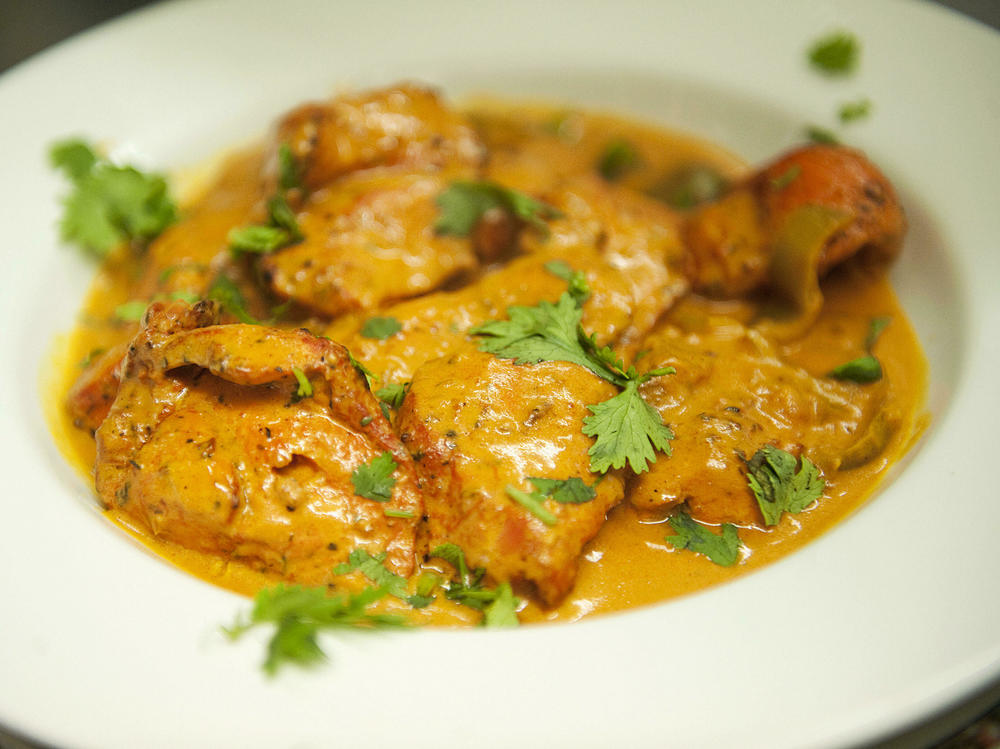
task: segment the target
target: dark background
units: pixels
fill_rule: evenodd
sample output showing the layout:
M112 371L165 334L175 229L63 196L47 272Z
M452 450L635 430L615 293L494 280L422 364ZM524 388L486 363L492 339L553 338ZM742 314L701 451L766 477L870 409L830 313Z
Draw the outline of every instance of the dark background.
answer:
M0 72L35 53L61 40L100 22L114 17L135 8L153 4L153 0L0 0ZM984 23L1000 29L1000 0L935 0L941 4L955 9Z

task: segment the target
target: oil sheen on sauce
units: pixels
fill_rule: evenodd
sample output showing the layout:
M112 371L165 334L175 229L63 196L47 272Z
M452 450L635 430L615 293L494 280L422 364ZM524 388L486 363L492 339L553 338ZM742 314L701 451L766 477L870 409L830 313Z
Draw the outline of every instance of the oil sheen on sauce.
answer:
M851 469L827 475L824 497L806 512L793 516L786 514L779 525L769 530L740 529L744 558L732 568L719 567L701 555L673 549L664 539L672 533L664 517L642 515L626 501L614 509L600 532L584 550L574 591L558 606L548 611L529 601L520 612L521 621L563 621L655 603L731 580L797 549L848 516L872 495L891 467L910 447L924 426L923 401L927 369L917 339L882 270L847 264L823 280L824 306L818 321L804 338L780 347L785 358L811 372L823 372L853 357L871 318L890 315L892 322L879 338L877 353L885 374L886 402L900 417L900 424L876 458ZM587 115L537 106L514 106L484 100L472 103L469 112L491 145L522 149L567 174L590 170L610 138L627 138L645 157L623 180L623 184L643 190L657 176L688 163L710 164L727 177L739 175L744 167L735 156L695 138L604 115ZM115 308L130 298L130 284L142 259L105 264L98 272L74 331L58 341L46 402L53 436L66 456L92 484L95 449L92 435L74 427L62 404L86 357L130 338L136 326L113 321ZM222 244L230 228L240 224L258 198L256 177L260 156L252 149L226 160L210 191L188 203L186 227L172 237L173 242L195 241ZM239 564L185 549L154 539L111 510L106 515L130 532L154 553L186 572L215 584L249 595L277 580ZM682 329L695 321L745 320L750 313L740 302L715 302L691 297L678 304L667 316ZM456 624L477 622L480 614L439 598L437 603L419 612L392 601L385 608L403 610L414 623Z

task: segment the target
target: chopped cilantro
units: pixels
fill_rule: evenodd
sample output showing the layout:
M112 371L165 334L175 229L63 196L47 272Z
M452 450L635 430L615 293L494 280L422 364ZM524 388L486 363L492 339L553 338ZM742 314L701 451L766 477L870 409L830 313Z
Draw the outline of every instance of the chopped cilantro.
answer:
M354 368L365 380L366 387L370 390L372 381L376 381L380 378L358 360L348 350L348 355L350 363Z
M794 455L768 444L756 452L747 464L747 479L767 525L777 525L783 512L797 514L822 495L825 485L815 465L803 456L799 462Z
M844 104L839 108L838 115L841 122L846 124L867 117L871 111L872 105L870 99L861 99L854 102L849 102Z
M392 408L397 409L401 406L407 392L408 393L410 382L400 384L396 383L391 383L378 390L375 394L378 399Z
M797 179L801 173L801 168L797 163L788 168L785 172L778 176L771 179L771 187L777 191L784 189Z
M131 166L118 166L98 156L91 146L80 140L68 140L55 144L50 151L50 160L53 166L63 171L73 184L73 189L64 202L64 211L60 226L62 238L81 247L99 257L103 257L116 246L128 240L142 247L177 219L176 206L169 196L165 179L161 175L143 173Z
M394 317L376 317L367 318L360 331L361 336L367 338L377 340L384 340L394 335L402 330L402 325L399 320Z
M849 361L836 367L830 371L829 376L835 379L863 384L879 381L883 375L883 371L880 362L875 356L868 354Z
M227 239L230 249L233 253L268 254L290 243L292 238L287 230L281 227L262 225L250 225L236 228L229 232Z
M226 311L242 323L260 325L260 321L255 318L247 311L245 298L236 283L226 276L220 275L215 278L206 295L207 298L219 302Z
M817 126L807 126L806 131L806 137L811 141L818 144L837 145L841 142L836 134L828 129Z
M495 598L483 608L484 616L482 624L487 627L519 627L519 622L516 611L518 602L509 583L504 581L495 590Z
M721 566L732 566L738 560L740 543L736 527L728 523L721 524L721 535L714 533L707 527L698 523L685 512L678 512L669 518L668 522L675 533L664 540L678 550L686 549L705 555L713 562Z
M883 371L880 362L871 352L880 335L891 320L890 316L872 318L865 344L868 354L862 356L835 367L828 375L839 380L850 381L863 384L879 381L882 377Z
M445 598L485 613L482 622L483 626L517 626L516 609L519 602L506 582L492 589L485 588L482 583L486 571L481 568L469 571L463 551L454 543L445 543L433 548L428 556L444 559L458 572L458 579L448 582L445 589Z
M588 502L596 498L596 492L593 486L587 484L581 479L575 476L564 480L545 478L529 477L528 481L544 496L563 504L579 504Z
M365 631L404 626L406 621L399 616L369 612L368 607L389 592L381 588L368 588L352 595L328 595L325 588L279 585L272 588L263 589L255 596L253 608L248 618L239 618L232 627L223 629L231 639L237 639L246 631L258 625L274 624L275 628L268 645L267 657L263 665L265 671L272 676L282 665L312 666L326 659L318 642L316 637L320 631L334 629L353 629Z
M286 142L279 146L277 152L279 172L278 185L281 194L289 190L301 187L301 171L296 159L290 147Z
M506 485L506 492L511 498L548 526L556 525L557 521L557 517L544 507L545 496L537 492L526 492L510 485Z
M418 590L417 595L411 596L407 594L407 579L394 573L385 567L384 563L387 553L382 552L373 556L363 549L355 549L349 555L348 562L339 565L332 571L337 575L344 575L354 571L359 571L370 581L380 589L395 597L405 601L415 608L423 608L433 601L433 597L428 596L429 590L422 593Z
M616 138L606 144L597 162L597 171L605 179L609 181L615 181L619 179L626 173L639 165L640 159L635 147L628 141L622 138Z
M351 479L356 495L379 502L385 502L390 501L392 490L397 480L392 475L397 466L391 452L387 451L368 462L361 465L352 473Z
M574 299L579 307L590 297L591 291L585 275L582 271L575 270L564 260L557 259L545 263L544 267L546 271L568 283L568 292Z
M809 48L808 59L814 69L826 75L833 76L843 76L852 73L856 68L860 52L860 44L854 35L845 31L836 31L819 39Z
M492 182L455 181L438 196L436 202L439 209L439 215L433 229L440 235L468 236L485 213L492 209L500 209L539 230L546 230L544 220L560 217L561 213L554 208L519 191L507 188Z
M313 388L311 383L303 371L299 368L294 366L291 368L298 384L296 395L298 399L307 398L311 397L313 394Z
M702 203L717 199L729 185L727 179L712 167L701 164L690 164L682 167L670 174L647 190L647 194L676 208L683 210L691 209Z
M410 519L416 517L412 511L403 510L399 510L391 508L384 508L384 515L387 517L405 519Z
M132 300L117 306L114 311L115 318L121 321L128 322L137 322L141 321L149 302L142 300Z

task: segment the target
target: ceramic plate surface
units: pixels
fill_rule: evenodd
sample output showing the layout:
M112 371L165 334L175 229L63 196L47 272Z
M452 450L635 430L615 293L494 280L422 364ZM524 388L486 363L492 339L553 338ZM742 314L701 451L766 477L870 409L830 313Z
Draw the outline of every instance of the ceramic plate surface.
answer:
M1000 305L1000 96L1000 35L922 2L693 2L512 0L501 3L207 1L161 5L79 37L0 76L0 259L0 477L0 725L58 746L103 747L538 746L821 747L872 741L948 706L1000 675L1000 597L996 593L1000 504L996 487ZM41 390L54 336L69 329L94 269L56 239L59 181L46 165L47 144L66 135L84 134L145 165L166 169L192 165L232 143L263 133L278 112L339 88L384 85L405 78L429 81L455 96L478 91L550 99L632 114L701 134L755 162L798 142L804 123L831 124L839 103L867 95L875 104L873 116L847 130L850 141L869 152L898 186L912 225L908 245L892 275L930 359L930 429L876 499L824 537L759 573L671 603L576 624L505 631L433 631L323 639L332 662L324 669L266 679L259 670L265 634L230 645L219 632L248 602L176 571L143 550L99 515L90 488L65 462L47 433ZM848 80L830 81L807 69L804 50L819 35L844 27L864 43L861 69Z

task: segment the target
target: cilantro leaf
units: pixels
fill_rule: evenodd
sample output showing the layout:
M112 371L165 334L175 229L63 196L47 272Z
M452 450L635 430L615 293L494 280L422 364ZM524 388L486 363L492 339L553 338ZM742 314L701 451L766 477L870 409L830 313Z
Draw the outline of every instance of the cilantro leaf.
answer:
M313 394L313 388L311 383L303 371L300 368L292 366L292 371L297 381L298 385L296 395L298 399L307 398L311 397Z
M563 480L533 477L529 477L528 481L533 484L542 495L563 504L579 504L588 502L596 498L596 492L593 486L587 484L578 477L573 477Z
M73 182L73 189L64 202L64 211L60 226L62 238L100 257L104 256L117 245L127 240L143 246L177 219L176 207L168 194L166 180L160 175L143 173L131 166L117 166L97 156L93 148L81 140L69 140L55 144L50 151L50 162Z
M716 199L724 192L728 185L726 178L715 169L707 165L697 163L684 166L669 174L648 190L647 194L676 208L683 210L691 209L700 204Z
M838 116L841 122L846 124L866 117L870 114L872 107L872 102L867 98L843 104L838 111Z
M397 409L401 406L407 392L408 393L410 382L400 384L396 383L391 383L376 391L375 395L378 399L392 408Z
M458 573L461 580L466 581L469 577L469 572L463 551L457 544L449 543L440 544L430 551L429 556L442 559L450 564Z
M880 362L875 356L868 354L849 361L836 367L830 371L829 376L836 379L864 384L878 381L882 378L883 372Z
M809 48L808 59L814 69L826 75L833 76L843 76L852 73L856 67L860 53L860 44L854 35L845 31L836 31L819 39Z
M245 298L236 283L226 276L218 275L207 291L206 298L219 302L226 311L243 323L248 324L261 325L260 321L255 318L247 311Z
M376 375L362 363L354 357L352 353L348 350L348 355L350 363L359 374L365 379L366 387L370 390L371 388L371 383L378 380L380 378Z
M227 241L230 249L233 253L268 254L290 243L292 239L288 231L284 228L266 225L250 225L235 228L228 233Z
M537 229L546 230L545 220L562 216L558 210L519 191L488 181L455 181L437 196L436 203L439 209L439 216L434 225L435 232L440 235L468 236L485 213L492 209L500 209Z
M637 389L642 380L632 380L627 383L621 393L604 402L586 406L593 414L584 419L583 433L597 438L589 451L591 457L590 470L599 473L621 468L627 463L635 474L648 470L648 463L655 461L655 450L659 450L669 456L671 452L669 442L674 436L672 432L662 421L658 412L642 399Z
M496 587L496 595L493 601L486 605L484 609L483 625L487 627L516 627L520 625L517 617L516 608L518 602L509 583L505 582Z
M397 318L393 317L376 317L367 318L360 331L360 335L363 337L376 340L384 340L392 336L401 331L403 326Z
M616 138L606 144L597 162L597 170L602 177L609 181L615 181L619 179L627 172L635 168L640 162L639 154L632 143L622 138Z
M836 145L841 142L835 133L828 129L817 126L811 125L806 128L806 135L809 140L818 144L825 144Z
M732 566L738 560L740 543L736 527L728 523L721 524L721 535L714 533L707 527L698 523L685 512L679 512L670 517L668 521L675 534L665 538L667 542L678 550L687 549L707 556L712 562L725 567Z
M536 492L529 493L511 485L507 485L505 491L515 501L548 526L554 526L557 522L557 517L544 507L545 496Z
M301 187L301 169L290 147L287 143L282 143L277 150L279 173L278 186L281 194L289 190Z
M882 378L883 372L880 362L871 352L881 333L891 321L891 317L884 316L871 319L869 331L865 343L865 348L869 353L840 365L831 370L827 375L836 379L864 384L878 381Z
M352 473L351 479L356 495L379 502L388 502L391 498L392 490L397 480L391 474L398 468L391 452L386 451L369 462L361 465Z
M334 574L343 575L355 571L360 571L367 579L390 595L405 601L416 608L426 607L434 598L428 596L429 590L422 593L419 590L416 596L407 596L407 579L394 573L385 567L383 563L388 553L382 552L373 556L363 549L355 549L350 553L348 561L337 566L334 570Z
M770 444L757 451L747 464L747 480L767 525L777 525L783 512L799 513L822 495L825 485L815 465L803 456L800 461L793 455Z
M801 167L797 164L792 164L785 172L769 181L773 190L778 191L782 190L795 181L801 175Z
M145 300L131 300L117 306L114 311L114 315L116 319L126 322L137 322L141 321L148 304Z
M253 608L248 619L239 621L224 631L234 640L250 629L259 625L273 624L276 628L268 644L267 657L262 667L271 676L283 665L311 666L326 659L317 641L318 632L325 629L356 629L362 631L404 626L406 621L395 615L369 613L368 607L388 593L382 588L369 588L349 596L339 595L331 596L321 587L288 586L281 584L274 587L261 590L255 598Z

